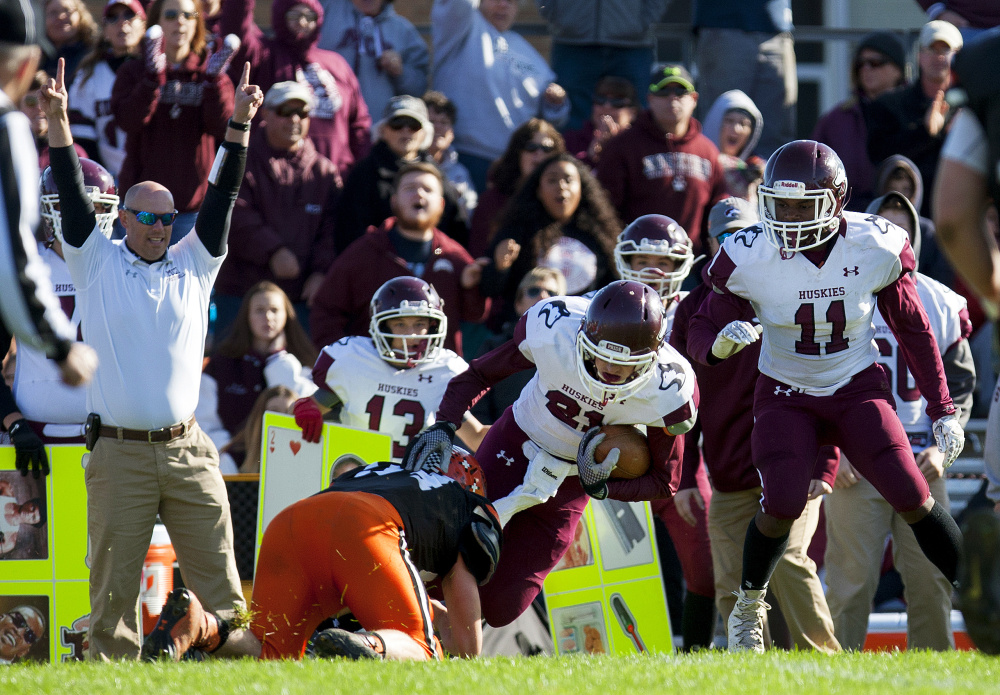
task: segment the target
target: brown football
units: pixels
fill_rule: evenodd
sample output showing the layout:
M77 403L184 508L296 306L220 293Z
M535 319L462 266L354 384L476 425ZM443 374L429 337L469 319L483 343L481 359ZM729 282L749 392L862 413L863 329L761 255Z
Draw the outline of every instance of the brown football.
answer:
M650 464L650 456L647 439L638 428L632 425L606 425L601 427L601 433L606 435L595 451L595 460L601 463L611 449L618 448L620 452L618 463L611 473L611 478L628 479L637 478L646 472Z

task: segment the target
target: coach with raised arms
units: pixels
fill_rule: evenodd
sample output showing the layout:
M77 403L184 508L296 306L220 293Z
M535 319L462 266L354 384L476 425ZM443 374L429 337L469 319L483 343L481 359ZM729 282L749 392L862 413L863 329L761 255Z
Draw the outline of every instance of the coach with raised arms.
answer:
M250 122L264 99L259 87L248 84L250 67L247 63L235 96L235 110L209 176L209 186L195 225L195 232L168 249L172 223L177 213L170 190L150 180L133 185L126 194L119 218L126 231L125 239L115 243L96 230L95 209L83 186L82 172L70 135L63 64L60 60L56 78L40 91L50 126L51 167L59 190L65 258L77 291L84 340L96 349L101 362L88 395L88 448L93 449L85 472L90 549L90 658L138 658L140 649L139 614L139 578L157 514L163 519L176 551L185 585L198 593L207 609L227 617L244 604L234 555L230 509L215 447L194 420L211 288L226 255L230 217L244 173Z

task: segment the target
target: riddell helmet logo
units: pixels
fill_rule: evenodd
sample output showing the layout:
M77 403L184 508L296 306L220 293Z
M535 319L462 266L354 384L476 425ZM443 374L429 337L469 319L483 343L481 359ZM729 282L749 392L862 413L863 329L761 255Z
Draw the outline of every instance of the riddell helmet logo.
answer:
M630 351L627 347L605 340L601 340L599 346L601 349L620 354L626 357L630 355Z
M797 181L780 180L774 183L775 184L771 187L776 191L791 193L804 194L806 189L804 183Z

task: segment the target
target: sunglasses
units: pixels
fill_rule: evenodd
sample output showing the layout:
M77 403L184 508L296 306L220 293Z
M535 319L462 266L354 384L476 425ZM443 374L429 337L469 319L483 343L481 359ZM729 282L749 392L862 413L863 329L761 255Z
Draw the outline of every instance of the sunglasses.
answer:
M682 97L691 93L691 90L675 82L668 82L674 78L666 78L665 80L649 87L649 92L661 96L673 96Z
M598 95L594 95L592 98L592 104L596 106L610 106L613 108L624 108L633 106L632 100L628 98L613 98L608 96Z
M525 289L524 292L524 296L531 299L539 298L544 292L548 297L554 296L554 292L547 287L533 286Z
M422 126L420 122L410 117L400 116L402 117L394 117L388 120L386 126L392 130L400 130L404 128L408 128L414 131L418 131L422 129Z
M289 11L286 15L286 21L298 22L304 19L307 23L314 23L318 21L318 16L316 13L307 11Z
M129 208L123 208L127 211L133 213L138 221L142 224L148 226L153 226L158 219L165 227L172 225L178 213L176 210L170 213L158 214L146 211L141 211Z
M885 65L889 62L887 59L879 58L868 58L864 59L861 59L856 62L856 68L860 69L866 66L875 69L879 68Z
M169 21L173 21L179 18L186 20L192 20L198 18L198 12L181 11L170 9L165 11L161 14L163 19Z
M26 620L20 612L16 611L12 611L8 613L12 623L16 629L23 631L24 640L29 645L33 645L37 640L37 636L29 626Z
M276 115L285 118L289 118L296 115L303 119L310 117L310 108L304 105L299 106L291 105L284 105L275 110Z
M554 144L539 143L530 141L524 145L523 150L524 152L533 153L540 151L547 154L554 152L556 148Z
M126 10L121 12L104 17L104 24L109 25L114 25L121 21L127 22L131 21L136 17L136 13L130 10Z

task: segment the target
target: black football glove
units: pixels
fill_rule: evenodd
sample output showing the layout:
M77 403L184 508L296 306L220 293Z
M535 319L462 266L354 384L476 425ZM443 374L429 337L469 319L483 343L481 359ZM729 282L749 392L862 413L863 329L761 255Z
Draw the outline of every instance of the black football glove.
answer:
M41 475L48 475L50 470L43 442L31 427L25 418L21 418L11 425L8 431L16 452L15 463L22 476L26 476L30 469L34 478L38 479Z
M440 421L426 429L410 442L404 455L402 463L403 468L409 471L415 471L428 469L435 470L444 470L441 464L450 459L457 429L454 424L444 421Z
M607 481L618 460L620 452L617 448L612 449L601 463L595 462L595 455L596 449L606 436L600 432L600 427L592 427L585 434L578 447L577 459L578 471L582 487L587 494L595 499L602 500L606 498L608 493Z

